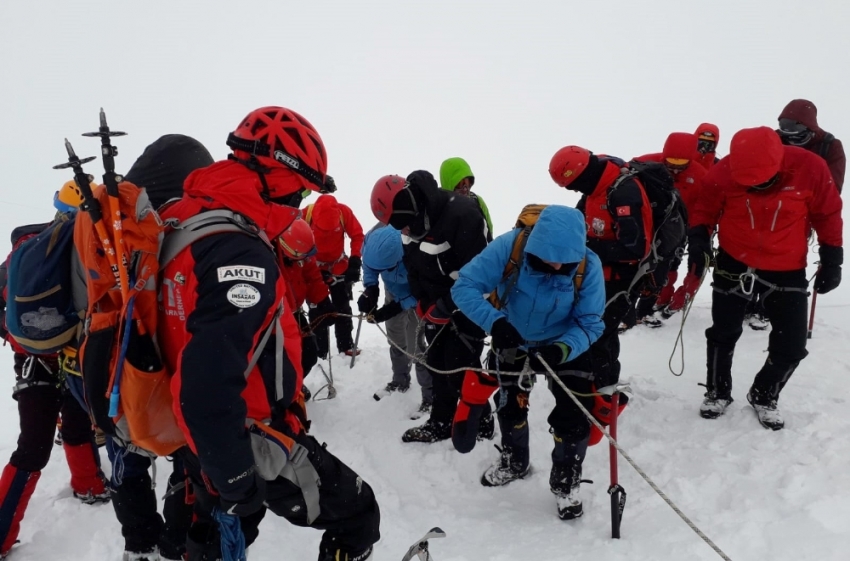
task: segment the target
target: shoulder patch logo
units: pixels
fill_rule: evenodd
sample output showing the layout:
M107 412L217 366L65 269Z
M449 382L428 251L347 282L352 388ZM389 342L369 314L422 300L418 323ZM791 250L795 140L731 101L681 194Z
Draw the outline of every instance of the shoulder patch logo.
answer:
M235 265L234 266L219 267L217 270L218 282L238 281L246 281L264 284L265 280L265 270L259 267Z
M227 291L227 299L230 303L239 308L248 308L258 304L262 296L256 287L246 284L241 283L233 286Z
M618 206L620 207L616 207L616 212L617 216L630 216L631 214L631 210L630 206Z

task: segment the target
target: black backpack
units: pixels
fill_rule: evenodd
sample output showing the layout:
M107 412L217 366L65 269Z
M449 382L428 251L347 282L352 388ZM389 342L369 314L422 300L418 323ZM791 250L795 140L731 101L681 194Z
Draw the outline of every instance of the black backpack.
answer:
M643 260L649 263L651 271L661 264L669 265L675 258L681 258L683 248L687 237L688 221L687 210L677 189L675 188L673 178L665 166L661 163L632 160L621 169L621 174L609 190L609 194L626 179L636 177L642 185L652 208L653 223L652 228L652 236L649 255Z

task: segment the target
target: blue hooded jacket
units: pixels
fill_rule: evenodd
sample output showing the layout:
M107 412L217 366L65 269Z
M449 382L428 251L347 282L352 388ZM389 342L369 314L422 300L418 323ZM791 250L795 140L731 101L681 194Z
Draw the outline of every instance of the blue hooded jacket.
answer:
M366 235L362 249L363 287L377 285L379 276L383 279L386 291L392 295L393 299L399 302L404 310L410 309L416 305L417 301L411 294L407 276L407 271L403 262L403 248L400 231L390 226L375 228Z
M528 238L518 277L502 310L497 310L485 298L496 287L502 300L511 278L502 281L503 273L521 229L515 229L498 237L477 256L460 270L458 279L452 289L453 300L464 314L488 333L497 319L504 317L516 328L526 341L525 349L560 342L570 346L570 361L584 352L597 340L604 330L603 315L606 301L602 266L598 256L586 247L586 228L583 214L578 210L562 206L550 205L542 211ZM579 262L586 257L585 276L577 297L574 283L575 269L569 275L548 274L532 269L526 256L530 253L548 262L567 264Z

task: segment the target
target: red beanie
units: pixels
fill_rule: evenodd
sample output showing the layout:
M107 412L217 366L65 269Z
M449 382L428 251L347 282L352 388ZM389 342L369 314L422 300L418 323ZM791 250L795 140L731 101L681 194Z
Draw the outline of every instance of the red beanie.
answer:
M768 181L779 172L783 161L784 148L779 137L774 130L768 127L757 127L738 131L732 138L730 152L730 168L732 180L741 185L748 186L758 185Z

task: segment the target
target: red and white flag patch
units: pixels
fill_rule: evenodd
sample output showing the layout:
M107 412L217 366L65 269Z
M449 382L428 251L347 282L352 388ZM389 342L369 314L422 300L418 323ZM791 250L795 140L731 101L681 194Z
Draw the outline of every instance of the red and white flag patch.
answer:
M618 206L620 207L616 207L616 212L617 216L630 216L631 214L631 210L630 206Z

